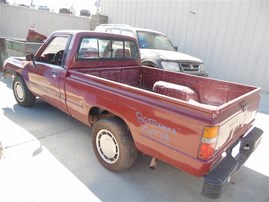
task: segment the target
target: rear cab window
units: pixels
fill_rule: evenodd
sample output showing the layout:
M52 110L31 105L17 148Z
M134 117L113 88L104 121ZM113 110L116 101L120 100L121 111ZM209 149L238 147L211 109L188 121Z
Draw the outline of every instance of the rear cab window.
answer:
M137 59L138 57L138 51L136 46L134 42L133 41L123 40L119 40L103 39L97 38L83 37L80 43L77 55L77 59L79 60L96 59L104 58L111 59Z

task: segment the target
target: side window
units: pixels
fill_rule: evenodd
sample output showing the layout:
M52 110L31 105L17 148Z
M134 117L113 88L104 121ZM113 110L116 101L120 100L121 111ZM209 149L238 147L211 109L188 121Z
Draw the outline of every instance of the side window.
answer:
M37 56L36 61L58 65L61 65L64 52L68 42L68 36L56 36L51 40L45 49L41 52L39 56Z
M138 51L136 46L133 42L129 41L126 41L125 44L125 58L131 58L135 59L138 58Z
M142 48L149 48L149 45L146 33L142 32L137 32L138 38L139 47Z
M134 42L130 41L123 41L106 39L90 38L83 38L79 47L78 53L77 55L77 59L97 59L101 58L116 59L136 59L138 56L138 51Z
M83 38L81 42L78 54L78 58L82 59L83 58L97 58L99 57L98 48L98 39L94 38Z

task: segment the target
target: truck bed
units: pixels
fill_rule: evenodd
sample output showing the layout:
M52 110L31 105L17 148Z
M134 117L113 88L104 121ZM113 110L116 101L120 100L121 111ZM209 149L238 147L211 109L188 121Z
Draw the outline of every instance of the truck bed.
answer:
M230 104L234 103L252 93L259 91L259 88L254 87L235 83L228 82L212 79L188 75L180 73L170 72L165 71L157 69L147 68L149 67L124 67L120 68L118 67L92 69L79 69L73 70L81 73L98 77L119 83L127 85L152 92L154 92L153 88L155 83L159 81L163 81L167 83L175 84L188 87L192 89L198 93L199 99L194 102L187 103L191 105L196 105L202 108L210 109L215 110L219 110ZM179 99L179 101L184 101L183 99Z

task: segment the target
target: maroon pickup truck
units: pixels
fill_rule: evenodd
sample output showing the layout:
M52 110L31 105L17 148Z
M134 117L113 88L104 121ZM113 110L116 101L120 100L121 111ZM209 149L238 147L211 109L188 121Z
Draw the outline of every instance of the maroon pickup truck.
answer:
M4 77L13 76L13 89L15 98L18 104L25 107L29 107L34 104L37 97L47 102L89 126L93 127L92 134L92 144L97 158L102 165L109 170L117 172L125 170L134 164L140 151L152 157L151 167L155 168L157 159L195 176L204 176L204 184L202 190L202 195L211 198L217 198L221 195L231 179L240 169L244 163L259 144L263 131L253 126L260 99L259 92L261 88L234 83L142 66L136 39L127 36L104 33L81 31L57 31L50 36L35 54L20 58L11 57L6 60L3 68ZM238 148L238 152L233 151Z

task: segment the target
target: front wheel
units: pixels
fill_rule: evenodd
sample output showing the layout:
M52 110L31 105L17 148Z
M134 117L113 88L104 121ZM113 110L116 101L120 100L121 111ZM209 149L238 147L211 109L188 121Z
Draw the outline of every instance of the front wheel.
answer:
M13 90L14 96L18 104L25 107L29 107L33 105L35 102L36 98L27 87L24 81L21 76L16 76L13 81Z
M116 117L111 117L109 118L101 119L94 126L92 134L93 134L92 141L93 146L95 154L99 162L106 168L111 171L118 172L124 171L130 167L134 164L136 160L138 155L138 151L135 146L130 132L126 124L120 119Z

